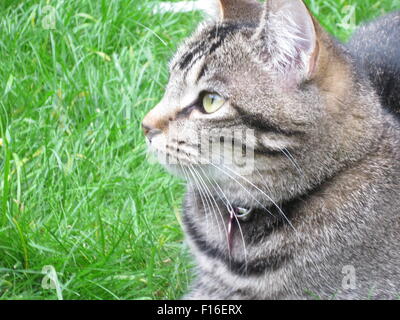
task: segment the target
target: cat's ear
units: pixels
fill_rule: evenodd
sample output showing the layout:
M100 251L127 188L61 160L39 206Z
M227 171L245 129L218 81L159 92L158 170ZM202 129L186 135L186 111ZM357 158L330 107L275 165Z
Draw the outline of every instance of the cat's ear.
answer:
M258 22L261 15L262 9L262 5L256 0L202 0L201 3L207 13L216 21L224 21L251 22Z
M283 75L293 82L297 82L312 78L316 70L319 52L319 44L315 22L308 9L302 0L268 0L266 6L264 14L261 21L257 35L259 41L261 41L261 45L267 54L268 62L272 69Z

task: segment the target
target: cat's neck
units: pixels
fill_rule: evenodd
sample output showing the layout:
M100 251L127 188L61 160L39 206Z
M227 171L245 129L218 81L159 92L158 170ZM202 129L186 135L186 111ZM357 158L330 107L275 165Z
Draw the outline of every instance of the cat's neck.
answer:
M398 183L400 153L395 145L397 133L388 127L380 144L363 158L346 167L332 178L325 181L308 192L282 204L265 208L256 208L251 219L246 222L239 222L230 250L228 243L227 231L230 223L230 209L219 199L208 199L195 190L189 188L186 200L184 223L191 242L197 249L196 251L218 260L230 267L232 272L239 274L262 274L267 269L276 270L296 261L301 261L301 256L312 256L312 252L323 249L329 253L338 250L344 242L355 244L361 239L365 241L374 237L372 230L388 228L392 222L389 212L382 199L389 193L398 194L400 190ZM261 264L260 256L264 258Z

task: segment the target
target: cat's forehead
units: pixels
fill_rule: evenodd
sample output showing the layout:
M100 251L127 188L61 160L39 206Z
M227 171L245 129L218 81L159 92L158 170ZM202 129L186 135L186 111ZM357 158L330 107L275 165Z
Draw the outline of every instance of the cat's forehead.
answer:
M187 72L201 60L212 55L223 46L230 48L234 51L238 44L239 43L234 43L235 36L243 36L243 40L247 38L254 32L255 26L248 24L220 23L221 24L207 25L201 25L196 32L183 43L175 55L170 64L170 71Z

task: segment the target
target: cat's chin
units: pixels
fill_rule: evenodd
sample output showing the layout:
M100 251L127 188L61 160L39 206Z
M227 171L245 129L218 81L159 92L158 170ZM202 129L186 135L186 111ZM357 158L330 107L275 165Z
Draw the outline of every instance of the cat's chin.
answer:
M190 164L186 163L181 163L173 164L169 163L167 164L163 164L163 168L171 174L179 178L181 178L189 182L200 182L209 184L213 180L214 180L212 172L210 172L210 168L206 165L201 165L193 163Z
M245 208L256 208L263 209L275 206L279 200L271 189L265 187L265 185L255 181L251 176L238 175L229 168L225 168L223 173L219 168L213 167L209 165L195 165L173 164L168 164L163 167L171 174L186 181L189 187L210 194L214 197L226 200L230 203Z
M240 176L240 179L251 179L251 175L247 174L245 170L244 171L234 170L228 167L219 167L215 165L193 163L187 164L189 163L172 164L163 164L163 167L170 173L175 176L191 181L195 180L200 181L207 184L221 184L232 183L236 181Z

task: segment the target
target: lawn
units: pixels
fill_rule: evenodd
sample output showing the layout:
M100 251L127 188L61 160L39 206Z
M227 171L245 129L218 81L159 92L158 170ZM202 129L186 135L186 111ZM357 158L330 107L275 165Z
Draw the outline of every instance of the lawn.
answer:
M201 17L198 13L153 14L146 0L47 0L2 0L0 6L0 299L173 299L181 296L190 281L190 258L184 245L179 216L184 183L170 176L157 164L148 163L140 123L146 112L154 106L161 97L168 78L167 63L180 41L191 32ZM308 0L308 4L326 28L344 41L360 22L400 7L400 0ZM43 270L55 270L57 275L56 287L43 275Z

